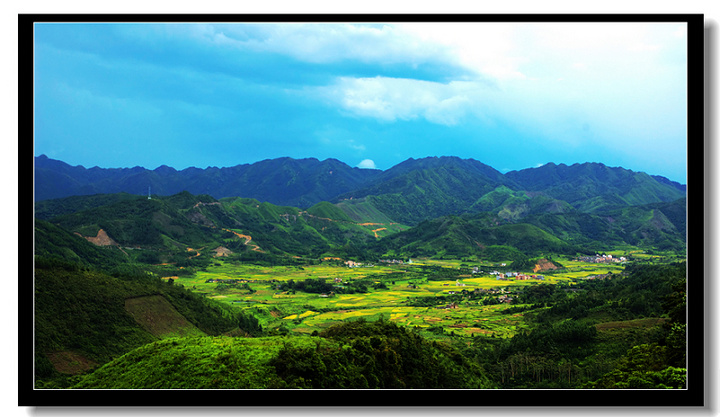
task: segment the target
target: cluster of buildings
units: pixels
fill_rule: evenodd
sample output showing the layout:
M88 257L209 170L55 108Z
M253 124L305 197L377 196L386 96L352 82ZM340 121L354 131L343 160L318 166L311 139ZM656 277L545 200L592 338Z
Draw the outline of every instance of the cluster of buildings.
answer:
M543 275L527 274L516 272L510 272L502 273L497 271L493 271L489 274L495 275L497 280L511 280L509 279L518 280L531 280L529 279L543 280L545 279Z
M398 264L403 264L406 263L402 260L392 259L393 260L385 259L381 259L378 261L383 263ZM409 264L413 264L412 259L410 259L406 262Z
M498 301L501 303L511 303L513 299L513 297L509 295L503 294L498 297Z
M345 265L349 267L350 268L371 267L373 267L376 265L372 264L365 264L349 260L345 262Z
M614 257L611 255L606 255L604 254L602 255L597 254L593 256L588 256L578 257L577 260L579 261L593 263L616 263L628 261L625 257Z
M213 278L206 280L205 283L218 283L233 284L244 283L248 283L248 280L242 279L228 279Z
M586 277L586 279L591 280L602 280L610 278L614 277L613 276L613 274L609 273L610 274L606 274L594 275Z

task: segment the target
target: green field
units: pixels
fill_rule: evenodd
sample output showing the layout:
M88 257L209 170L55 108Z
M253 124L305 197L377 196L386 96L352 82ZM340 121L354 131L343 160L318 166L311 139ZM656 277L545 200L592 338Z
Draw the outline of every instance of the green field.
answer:
M502 264L467 264L457 260L438 260L414 259L411 263L395 264L379 263L350 268L337 262L303 266L262 266L238 263L217 258L210 266L190 276L174 277L175 282L211 298L231 305L256 316L265 330L309 334L339 323L360 318L374 320L383 317L399 324L418 328L430 338L455 336L472 337L479 335L491 337L509 338L527 327L523 318L524 312L509 314L506 309L528 307L511 302L502 302L501 296L516 298L526 287L547 284L571 285L578 280L610 272L619 274L623 271L621 265L609 265L563 260L563 269L543 273L544 280L535 279L519 280L512 277L502 281L489 273ZM310 279L336 285L337 293L314 293L299 291L281 291L278 286L284 283L301 282ZM349 288L354 284L362 283L368 292L342 293L342 288ZM477 266L484 273L471 273L471 268ZM418 306L417 300L425 300L425 305ZM497 300L493 305L491 299Z

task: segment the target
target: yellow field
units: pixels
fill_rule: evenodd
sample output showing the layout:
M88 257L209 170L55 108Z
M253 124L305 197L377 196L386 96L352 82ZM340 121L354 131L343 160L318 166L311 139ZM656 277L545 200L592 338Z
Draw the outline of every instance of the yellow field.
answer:
M477 289L486 290L504 288L503 293L512 293L530 285L570 283L574 280L608 272L619 273L623 269L616 265L592 264L574 261L560 261L566 268L560 272L542 273L544 280L518 280L512 277L507 280L499 280L493 275L473 275L459 269L463 262L457 261L413 260L412 264L377 264L373 267L352 268L326 264L303 266L283 266L269 267L241 264L218 260L205 271L199 271L193 276L176 278L177 283L255 315L266 330L283 328L293 332L310 333L347 320L384 318L404 325L425 329L436 337L452 334L467 337L479 335L499 337L510 337L525 327L522 314L501 314L510 304L483 305L477 298L459 295L464 290L471 294ZM332 282L336 277L342 282L361 280L366 283L369 292L350 294L319 294L279 291L276 285L291 280L299 282L310 278ZM430 307L417 307L408 305L408 301L418 297L455 297L456 305L437 303ZM422 265L441 266L445 280L426 279ZM245 287L205 281L218 280L239 280ZM380 289L372 288L373 283L385 285Z

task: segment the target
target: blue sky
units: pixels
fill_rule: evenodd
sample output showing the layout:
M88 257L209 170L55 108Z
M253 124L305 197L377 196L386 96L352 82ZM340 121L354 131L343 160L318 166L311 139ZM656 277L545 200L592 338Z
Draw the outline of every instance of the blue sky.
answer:
M504 172L554 163L600 162L686 182L686 26L672 23L435 23L389 24L36 24L35 29L35 153L86 167L185 167L232 166L281 156L335 158L353 166L386 169L411 157L451 155L478 160Z

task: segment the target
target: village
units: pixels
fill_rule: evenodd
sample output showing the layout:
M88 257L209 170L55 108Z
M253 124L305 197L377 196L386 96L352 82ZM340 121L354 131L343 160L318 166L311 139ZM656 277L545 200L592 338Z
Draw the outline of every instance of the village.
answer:
M496 276L496 280L517 280L521 281L534 279L535 280L541 280L542 282L546 278L542 275L531 274L527 274L519 272L508 272L502 273L497 271L493 271L489 274Z
M585 256L579 257L574 260L578 261L592 263L617 263L626 262L627 260L624 256L618 257L614 257L611 255L602 254L604 255L596 254L593 256Z
M476 288L471 291L464 289L459 291L457 290L450 290L446 293L449 295L459 295L468 296L497 295L496 301L500 304L510 304L514 299L507 288L496 287L488 289L480 288ZM442 306L436 307L438 309L456 309L460 307L457 302L452 302ZM465 286L465 284L459 283L455 284L459 286Z

